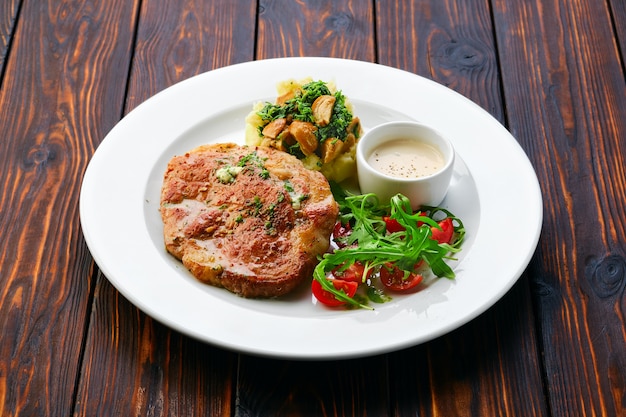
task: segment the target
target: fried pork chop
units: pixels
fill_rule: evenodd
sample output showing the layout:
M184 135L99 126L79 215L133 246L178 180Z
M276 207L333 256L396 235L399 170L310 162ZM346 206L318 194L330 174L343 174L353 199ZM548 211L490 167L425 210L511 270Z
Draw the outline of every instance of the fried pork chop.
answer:
M164 225L164 238L167 251L180 260L196 278L205 283L224 288L244 297L274 297L288 293L305 280L311 278L318 256L328 249L330 236L339 211L326 179L321 173L306 169L298 159L286 153L268 148L258 148L228 144L214 144L199 147L181 156L176 156L169 162L162 187L160 209Z

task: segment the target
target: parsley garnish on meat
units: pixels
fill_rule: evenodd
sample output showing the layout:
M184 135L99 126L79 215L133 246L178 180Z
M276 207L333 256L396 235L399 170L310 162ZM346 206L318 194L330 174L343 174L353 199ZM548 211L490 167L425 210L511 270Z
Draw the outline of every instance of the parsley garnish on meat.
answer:
M269 170L265 167L264 163L266 159L259 157L256 151L244 156L238 161L236 165L232 165L222 160L223 166L216 170L216 175L219 181L225 184L234 182L237 176L245 169L251 170L258 169L259 171L259 176L263 179L268 179L270 175Z
M267 158L263 158L259 157L257 152L254 151L242 157L238 162L236 166L244 168L248 165L259 168L260 172L259 175L264 179L268 179L270 175L269 170L265 167L264 163Z

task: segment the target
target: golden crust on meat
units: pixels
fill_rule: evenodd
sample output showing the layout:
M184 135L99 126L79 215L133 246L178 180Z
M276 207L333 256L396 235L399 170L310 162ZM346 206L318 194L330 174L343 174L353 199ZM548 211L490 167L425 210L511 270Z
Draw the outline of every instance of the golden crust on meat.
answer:
M306 169L298 159L279 150L226 144L214 144L199 147L183 155L172 158L165 173L161 196L161 213L164 224L164 236L166 249L183 263L197 279L212 285L225 288L244 297L273 297L283 295L291 291L303 281L311 278L318 257L328 249L330 236L338 213L338 207L332 196L328 182L321 173Z

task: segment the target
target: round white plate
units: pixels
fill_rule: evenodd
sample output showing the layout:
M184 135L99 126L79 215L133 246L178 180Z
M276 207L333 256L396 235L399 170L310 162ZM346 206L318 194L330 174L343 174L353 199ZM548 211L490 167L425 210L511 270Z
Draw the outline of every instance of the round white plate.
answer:
M86 242L101 271L128 300L155 319L187 335L224 348L260 355L298 359L327 359L364 356L391 351L425 342L459 327L489 308L511 288L528 264L538 242L542 219L542 200L536 175L524 152L510 133L483 109L448 88L411 73L376 64L329 58L287 58L250 62L214 70L189 79L160 92L133 110L114 127L97 149L85 173L80 198L80 216ZM159 196L163 173L170 158L204 143L233 141L244 143L245 118L256 101L274 101L277 82L292 78L298 80L308 77L333 82L350 100L365 130L383 122L394 120L416 120L433 126L451 139L459 156L450 190L442 205L464 220L468 237L454 266L456 280L436 279L420 292L395 298L389 303L374 306L375 310L336 311L314 303L307 288L279 300L249 300L198 282L164 248L159 210Z

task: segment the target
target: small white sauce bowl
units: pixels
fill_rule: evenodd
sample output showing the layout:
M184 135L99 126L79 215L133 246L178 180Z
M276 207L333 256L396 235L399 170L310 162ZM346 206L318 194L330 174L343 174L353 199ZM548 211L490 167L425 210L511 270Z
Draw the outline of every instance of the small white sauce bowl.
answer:
M452 143L435 129L420 123L407 121L390 122L379 125L367 132L359 139L356 151L356 156L358 179L361 194L375 193L382 202L389 201L391 197L399 193L408 197L414 210L422 206L438 206L444 199L449 187L453 171L455 153ZM425 143L433 146L440 151L444 159L444 163L440 170L428 175L410 178L392 176L381 172L368 163L368 159L377 148L384 144L399 139L408 140Z

